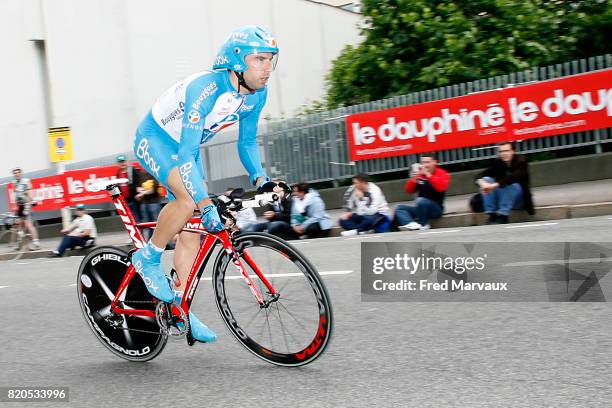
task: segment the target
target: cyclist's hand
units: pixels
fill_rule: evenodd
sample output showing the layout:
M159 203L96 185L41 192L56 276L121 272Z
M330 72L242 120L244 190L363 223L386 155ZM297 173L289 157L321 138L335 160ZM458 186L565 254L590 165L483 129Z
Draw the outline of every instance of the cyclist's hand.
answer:
M201 210L201 218L203 227L210 232L218 232L222 230L224 226L220 219L218 212L215 206L211 204L204 206Z

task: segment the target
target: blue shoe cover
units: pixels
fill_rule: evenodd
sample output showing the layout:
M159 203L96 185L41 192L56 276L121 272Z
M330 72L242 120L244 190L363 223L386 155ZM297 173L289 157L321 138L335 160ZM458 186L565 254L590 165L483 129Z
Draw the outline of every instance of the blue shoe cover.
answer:
M147 257L147 253L151 254L147 248L143 248L135 253L132 257L132 263L136 271L141 277L148 291L154 296L160 300L168 303L173 301L174 297L174 293L171 287L159 261L155 262L151 256Z

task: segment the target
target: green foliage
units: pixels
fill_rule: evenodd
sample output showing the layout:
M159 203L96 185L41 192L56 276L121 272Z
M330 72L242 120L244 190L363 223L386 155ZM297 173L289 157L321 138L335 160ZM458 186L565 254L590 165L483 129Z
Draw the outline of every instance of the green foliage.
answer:
M519 71L530 67L546 65L610 52L612 37L612 3L607 0L575 1L520 0L362 0L365 23L362 32L364 41L357 46L347 46L335 61L327 77L328 89L326 100L328 108L351 105L392 96Z

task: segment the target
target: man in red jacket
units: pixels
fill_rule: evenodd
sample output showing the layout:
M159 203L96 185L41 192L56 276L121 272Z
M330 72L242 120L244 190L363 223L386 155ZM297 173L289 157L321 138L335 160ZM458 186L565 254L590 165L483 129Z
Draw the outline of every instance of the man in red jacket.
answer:
M427 153L420 156L420 165L414 166L411 172L411 177L406 183L404 188L407 193L419 193L414 206L399 204L395 210L395 218L400 230L425 230L430 228L429 220L442 217L444 207L443 204L445 197L445 193L449 186L450 182L450 177L449 173L437 166L438 161L435 155L431 153Z

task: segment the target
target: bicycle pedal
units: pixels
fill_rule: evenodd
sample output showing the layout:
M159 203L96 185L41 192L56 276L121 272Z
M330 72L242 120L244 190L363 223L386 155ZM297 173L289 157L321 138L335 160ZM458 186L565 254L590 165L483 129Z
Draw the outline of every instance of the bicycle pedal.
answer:
M179 288L181 285L181 281L177 272L174 268L172 268L170 274L170 276L174 284L174 287ZM172 282L171 283L172 285Z

